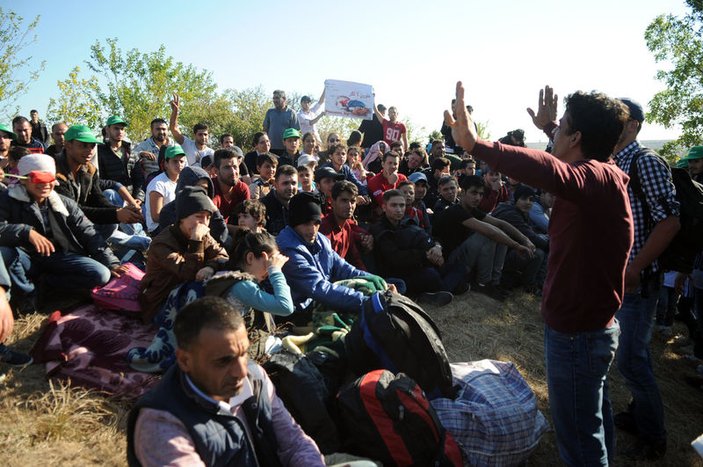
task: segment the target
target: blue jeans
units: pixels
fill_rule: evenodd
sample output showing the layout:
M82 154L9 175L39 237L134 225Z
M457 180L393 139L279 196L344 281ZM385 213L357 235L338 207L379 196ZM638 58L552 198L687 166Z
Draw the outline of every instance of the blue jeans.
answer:
M31 255L21 248L5 247L0 247L0 252L9 274L12 282L12 286L26 295L34 293L35 289L34 281L40 274L44 276L48 286L64 291L83 290L90 290L94 287L105 285L111 278L110 270L105 266L89 257L71 253L55 252L49 256Z
M612 411L608 395L607 374L618 347L619 326L616 321L612 327L596 331L568 334L559 332L545 325L544 345L550 408L556 433L560 456L565 463L572 466L607 465L613 459L615 452L615 444Z
M639 289L634 293L626 293L620 309L616 314L622 330L617 357L617 366L632 396L632 402L629 409L633 416L641 438L649 442L660 441L666 438L663 403L653 371L649 347L661 284L661 277L657 276L650 279L645 286L645 298Z

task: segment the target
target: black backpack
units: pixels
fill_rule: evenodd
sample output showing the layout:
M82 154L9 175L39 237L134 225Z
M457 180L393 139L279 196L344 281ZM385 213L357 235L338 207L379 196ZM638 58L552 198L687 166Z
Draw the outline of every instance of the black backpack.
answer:
M330 393L325 383L325 379L312 361L304 355L298 355L284 351L275 354L263 366L274 385L277 393L290 413L306 434L313 438L324 455L339 451L340 443L337 428L328 409L328 405L334 405L334 393Z
M672 178L676 191L676 198L680 204L680 229L667 248L658 259L661 270L668 270L688 273L692 271L695 257L703 248L703 185L693 180L685 169L677 168L671 168ZM643 154L661 157L649 148L644 148L633 156L629 171L630 185L635 196L641 201L646 224L652 229L653 224L639 177L637 169L637 161Z
M462 466L461 451L454 439L441 424L434 410L416 382L403 374L395 375L386 370L374 370L341 389L337 399L342 427L346 443L344 447L346 452L380 461L386 466Z
M376 294L366 301L359 317L345 338L346 351L350 369L358 376L377 369L386 369L394 373L403 372L416 381L430 398L443 397L453 399L455 395L449 361L441 339L440 331L427 313L418 305L407 297L387 291L383 294Z

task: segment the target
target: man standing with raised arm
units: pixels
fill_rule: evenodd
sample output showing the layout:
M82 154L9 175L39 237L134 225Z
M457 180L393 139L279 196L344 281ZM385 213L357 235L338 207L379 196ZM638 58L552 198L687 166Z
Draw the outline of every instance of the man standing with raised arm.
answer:
M608 161L625 125L629 110L620 102L601 94L576 92L566 98L566 109L557 126L557 98L548 86L540 96L538 113L531 112L536 125L552 135L554 140L553 155L541 151L480 141L472 121L465 109L463 85L459 81L456 92L456 121L448 111L444 116L457 144L478 159L484 160L492 169L520 179L527 184L554 193L556 197L549 232L551 241L547 275L543 291L542 312L545 322L545 357L550 405L561 459L568 465L608 465L614 458L613 424L606 377L618 346L619 326L614 316L623 301L625 269L633 238L633 223L627 191L628 176Z

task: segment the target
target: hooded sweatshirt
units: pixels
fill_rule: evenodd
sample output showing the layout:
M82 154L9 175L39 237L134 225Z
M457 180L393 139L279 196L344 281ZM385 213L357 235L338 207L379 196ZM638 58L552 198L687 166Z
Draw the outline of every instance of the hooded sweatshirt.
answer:
M211 179L205 170L199 167L193 166L188 166L183 169L179 176L176 188L176 193L180 192L185 186L194 186L198 180L205 178L208 184L207 192L209 197L212 199L214 195L214 185ZM219 210L213 213L210 220L210 235L223 246L228 237L228 233L224 219ZM177 222L176 209L176 200L168 203L163 207L159 217L159 225L153 234L154 237L160 232L169 226Z

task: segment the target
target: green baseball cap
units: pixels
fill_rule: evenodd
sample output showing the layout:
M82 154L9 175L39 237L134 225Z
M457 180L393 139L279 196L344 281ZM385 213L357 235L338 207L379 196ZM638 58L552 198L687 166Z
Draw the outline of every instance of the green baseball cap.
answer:
M686 161L699 159L703 158L703 146L695 146L690 148L687 154L684 159Z
M75 140L86 143L94 143L96 144L100 142L94 135L91 129L84 125L73 125L68 129L64 135L64 139L67 141Z
M301 134L300 131L294 128L289 128L284 131L282 139L295 138L301 138Z
M170 146L166 149L165 154L165 159L170 159L175 158L181 156L186 156L186 154L183 149L180 145L176 144L177 145Z
M15 141L16 139L16 134L13 132L12 132L10 127L4 124L0 124L0 131L4 132L10 135L12 140Z
M675 168L677 168L684 169L688 167L688 160L685 158L681 158L683 159L679 159L675 164Z
M122 118L118 116L114 115L108 118L106 124L108 126L118 124L123 124L127 127L127 122Z

